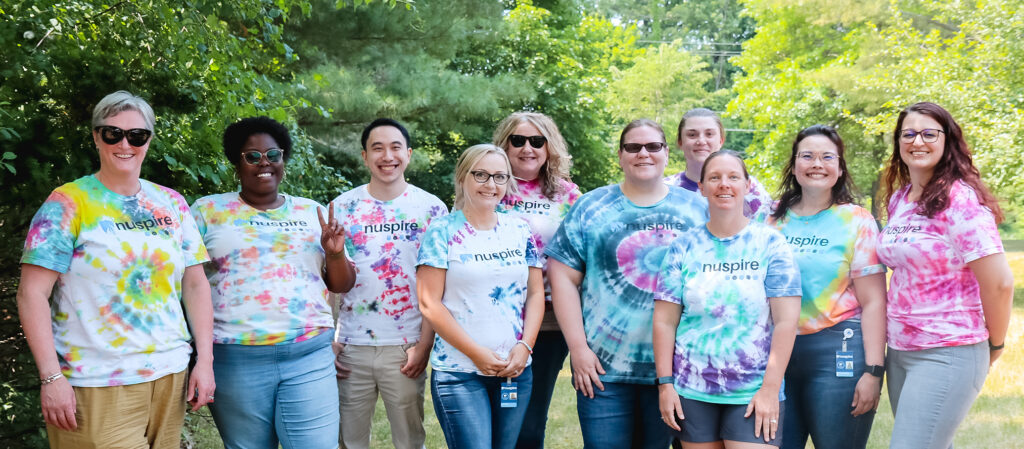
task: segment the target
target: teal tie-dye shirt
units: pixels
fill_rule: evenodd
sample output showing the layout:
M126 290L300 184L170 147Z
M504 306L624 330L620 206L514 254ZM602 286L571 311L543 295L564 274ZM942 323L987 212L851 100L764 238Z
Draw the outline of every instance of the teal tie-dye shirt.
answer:
M777 231L762 223L751 221L749 225L734 236L722 239L713 236L705 226L697 227L673 244L662 266L655 299L680 304L683 308L676 334L673 364L676 391L688 399L721 404L747 404L762 385L767 365L773 330L769 298L782 297L799 297L801 293L800 273L785 238Z
M184 370L189 362L190 338L182 308L182 280L185 268L208 261L207 252L184 198L171 189L140 179L140 192L126 197L108 189L94 176L90 175L61 186L54 190L33 217L20 263L39 266L59 273L52 295L52 329L55 348L62 371L72 386L91 387L139 384Z
M574 205L544 252L548 256L584 274L581 289L583 323L589 347L594 351L606 373L600 377L603 382L653 384L655 374L652 344L653 298L655 283L663 258L671 242L694 226L705 222L707 218L706 202L696 193L670 186L667 196L654 205L643 207L635 205L623 194L619 185L609 185L584 194Z

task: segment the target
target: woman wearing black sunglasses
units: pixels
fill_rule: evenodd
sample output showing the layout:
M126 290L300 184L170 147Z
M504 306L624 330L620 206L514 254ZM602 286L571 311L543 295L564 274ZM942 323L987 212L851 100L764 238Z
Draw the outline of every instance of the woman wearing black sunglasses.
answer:
M355 273L345 253L345 234L329 206L326 220L317 202L278 192L293 146L286 127L267 117L245 118L227 127L223 140L225 157L235 166L241 190L199 198L191 208L212 260L205 266L213 293L214 315L213 337L214 371L222 389L210 409L227 448L271 447L298 448L336 448L339 423L337 387L331 345L333 322L327 291L346 292L352 287Z
M56 188L33 218L24 249L18 297L19 317L40 373L42 410L51 447L131 447L178 448L187 399L195 410L213 399L215 385L211 361L211 312L209 287L201 264L209 259L184 198L175 191L138 178L153 135L154 113L144 99L120 90L103 98L93 109L93 139L99 154L99 171ZM186 374L192 338L198 354L194 370Z

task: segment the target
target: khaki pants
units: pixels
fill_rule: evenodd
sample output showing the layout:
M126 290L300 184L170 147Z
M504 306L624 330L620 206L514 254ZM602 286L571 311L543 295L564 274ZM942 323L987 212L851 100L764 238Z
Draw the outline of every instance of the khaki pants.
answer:
M422 449L425 438L425 432L423 427L424 411L425 373L415 379L408 378L398 370L407 362L406 350L414 344L387 346L370 346L346 345L338 357L340 362L352 369L349 378L338 380L341 423L339 442L343 449L369 449L372 418L379 393L384 403L391 430L392 441L396 449Z
M75 387L77 430L65 431L51 425L46 426L51 449L178 449L186 407L185 392L186 370L151 381L133 385L102 387Z

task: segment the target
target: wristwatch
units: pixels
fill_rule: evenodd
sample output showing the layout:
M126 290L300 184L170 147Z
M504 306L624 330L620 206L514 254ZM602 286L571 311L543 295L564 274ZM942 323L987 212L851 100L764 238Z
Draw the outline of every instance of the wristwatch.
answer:
M674 377L672 376L661 376L663 377L658 377L655 381L655 385L669 384L673 384L674 382Z
M866 365L864 372L871 375L875 377L882 378L884 374L885 370L884 366L878 365Z

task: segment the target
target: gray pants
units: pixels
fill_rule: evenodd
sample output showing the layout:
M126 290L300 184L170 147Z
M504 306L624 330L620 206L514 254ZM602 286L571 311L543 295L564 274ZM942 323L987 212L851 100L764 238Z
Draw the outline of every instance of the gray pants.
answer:
M989 368L989 352L986 341L972 345L935 348L917 351L900 351L889 348L887 360L888 392L895 418L890 445L890 449L951 449L956 429L966 416L984 383Z

